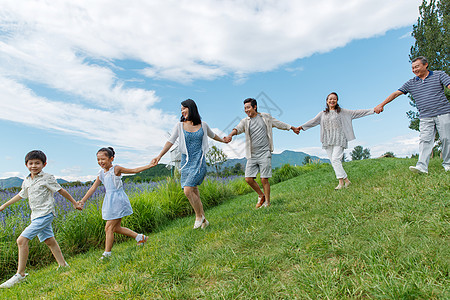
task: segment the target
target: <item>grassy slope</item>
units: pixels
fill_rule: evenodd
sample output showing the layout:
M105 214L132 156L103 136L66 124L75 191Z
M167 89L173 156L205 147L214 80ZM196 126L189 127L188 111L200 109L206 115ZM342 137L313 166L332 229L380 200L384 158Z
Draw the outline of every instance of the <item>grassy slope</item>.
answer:
M207 216L212 225L204 231L192 231L193 216L177 220L151 236L148 244L141 248L131 241L115 245L113 258L107 262L98 262L101 251L97 250L67 259L72 266L68 271L56 272L56 264L42 270L31 270L27 281L9 290L0 291L0 298L81 298L92 299L105 298L244 299L254 298L281 299L355 298L402 299L449 299L449 233L450 174L444 172L437 159L431 161L429 176L412 175L406 168L414 161L406 159L379 159L347 163L346 167L353 184L348 190L334 192L335 180L330 166L273 186L272 191L273 206L266 209L254 210L255 195L251 194L234 198L217 207L207 210Z

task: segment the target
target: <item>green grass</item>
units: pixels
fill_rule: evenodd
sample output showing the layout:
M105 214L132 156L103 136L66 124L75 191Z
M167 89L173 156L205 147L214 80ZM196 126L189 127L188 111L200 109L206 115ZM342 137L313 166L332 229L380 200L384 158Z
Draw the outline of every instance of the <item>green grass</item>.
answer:
M0 298L26 299L30 298L87 299L111 298L172 299L436 299L450 299L449 265L450 257L449 231L450 173L444 173L439 160L431 160L430 174L423 176L409 173L408 166L415 162L409 159L390 159L386 158L345 163L345 168L353 184L347 190L333 191L337 182L330 166L303 173L299 176L272 186L272 207L255 210L256 197L255 193L234 197L218 206L207 208L206 215L211 224L206 230L191 230L195 218L191 216L167 222L151 234L147 245L138 248L132 240L114 245L112 258L106 262L97 261L102 252L98 248L67 259L71 266L68 271L56 272L56 263L38 270L28 269L30 275L26 281L8 290L0 290Z

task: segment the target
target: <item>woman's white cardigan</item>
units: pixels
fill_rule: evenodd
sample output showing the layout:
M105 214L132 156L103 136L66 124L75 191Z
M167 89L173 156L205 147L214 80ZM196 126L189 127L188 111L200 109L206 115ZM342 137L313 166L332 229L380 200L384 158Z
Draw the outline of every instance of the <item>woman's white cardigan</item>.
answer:
M168 140L170 143L174 144L178 137L179 139L179 151L187 156L185 164L181 168L181 169L188 163L189 157L187 150L185 141L185 137L183 127L183 122L178 122L174 127L172 131L171 135ZM211 130L207 123L202 121L201 125L204 133L202 143L202 152L203 150L202 159L208 151L209 146L208 145L208 137L213 138L215 137L215 133Z
M342 126L342 128L345 138L349 141L354 140L355 136L352 124L352 119L360 118L369 115L374 114L374 109L349 110L340 108L342 109L339 114ZM301 126L305 130L309 129L316 126L320 124L320 139L323 144L324 133L323 122L323 118L326 113L323 110L312 119Z

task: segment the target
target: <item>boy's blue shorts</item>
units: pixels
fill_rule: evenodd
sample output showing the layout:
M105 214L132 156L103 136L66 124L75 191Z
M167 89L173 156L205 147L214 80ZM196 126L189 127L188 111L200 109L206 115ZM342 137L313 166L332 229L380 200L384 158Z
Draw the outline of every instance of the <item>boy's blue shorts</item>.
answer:
M47 215L32 220L30 225L21 233L21 237L22 236L30 240L31 240L37 235L40 241L41 242L42 242L49 238L54 237L54 234L52 228L52 222L55 216L51 213Z

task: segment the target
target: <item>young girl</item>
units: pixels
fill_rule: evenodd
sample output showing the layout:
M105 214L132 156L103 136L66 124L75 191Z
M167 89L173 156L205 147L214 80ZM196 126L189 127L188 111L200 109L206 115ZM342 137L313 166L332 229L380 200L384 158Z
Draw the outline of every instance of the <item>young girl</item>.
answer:
M156 165L162 157L171 147L178 138L180 150L182 154L181 161L181 185L185 194L189 201L195 212L196 218L193 228L196 229L201 227L203 229L210 224L205 218L203 207L200 197L198 187L202 182L206 174L206 167L205 156L208 149L208 137L221 142L226 143L224 139L217 136L209 127L206 122L202 122L195 102L191 99L187 99L181 103L181 119L174 127L173 131L169 139L158 156L152 160L152 164Z
M339 190L344 187L348 187L351 183L342 165L342 160L344 151L348 146L348 142L355 139L352 123L352 119L360 118L374 113L374 109L350 110L342 109L338 104L338 97L337 93L333 92L328 95L326 102L327 108L318 114L313 119L298 127L300 129L306 130L321 124L320 136L323 147L326 150L334 170L339 183L335 190Z
M130 202L123 189L123 185L121 180L122 174L133 174L141 172L155 166L151 164L145 166L132 169L128 169L117 165L113 165L115 153L113 147L101 148L97 153L97 159L98 163L101 168L94 183L80 202L83 207L85 203L92 195L102 182L105 187L106 192L102 207L102 217L106 222L105 231L106 235L105 250L100 260L111 256L111 251L114 239L114 233L122 234L134 238L138 245L142 245L147 241L148 237L142 234L138 234L130 229L121 226L121 222L122 218L133 213Z

